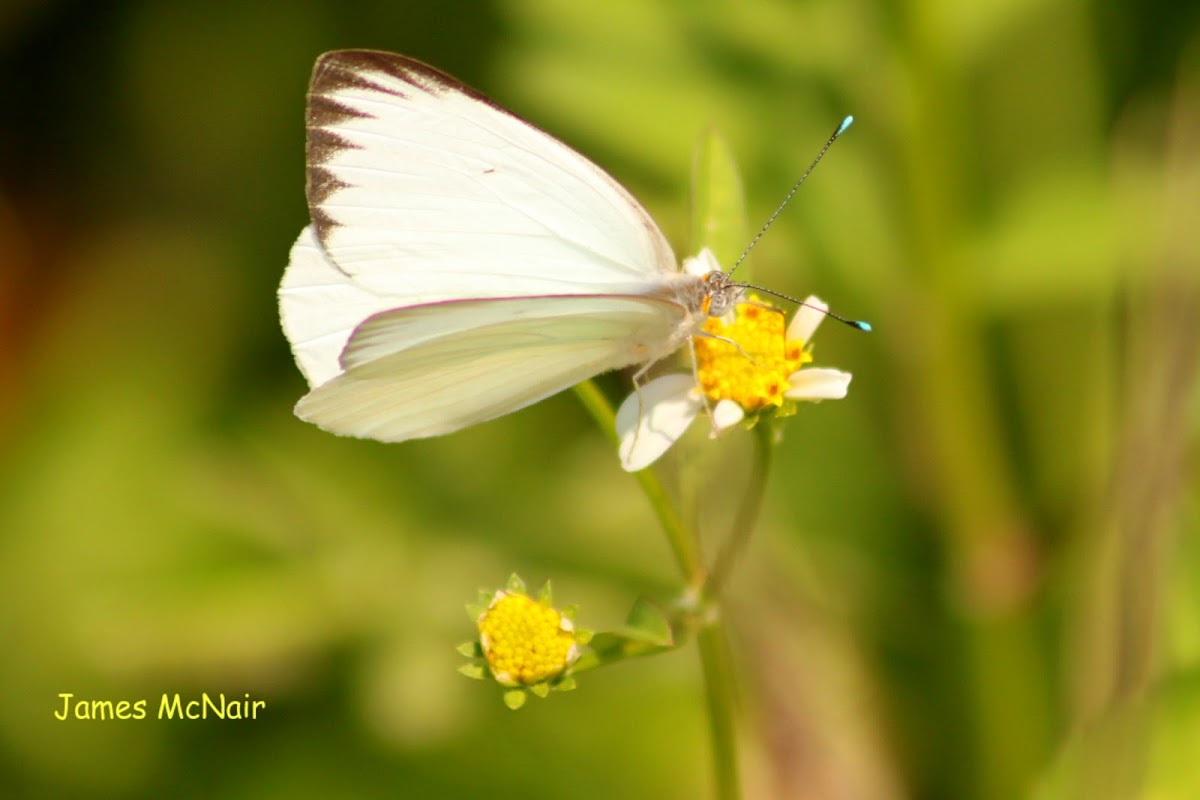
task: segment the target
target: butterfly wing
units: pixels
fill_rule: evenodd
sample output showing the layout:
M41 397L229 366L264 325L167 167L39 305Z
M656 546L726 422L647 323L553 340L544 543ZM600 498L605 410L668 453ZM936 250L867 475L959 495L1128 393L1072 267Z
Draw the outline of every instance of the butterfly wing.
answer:
M370 51L339 51L322 55L314 68L308 100L308 203L313 224L296 242L280 291L281 318L300 365L311 385L318 385L339 372L335 359L355 326L369 315L394 308L456 299L601 293L634 294L661 292L664 282L681 279L670 246L648 214L628 192L596 165L544 132L432 67L399 55Z
M518 410L601 372L659 357L666 347L675 348L686 334L689 315L684 307L669 301L637 296L604 295L507 298L494 300L451 301L392 310L371 317L356 330L341 358L342 373L312 390L296 406L296 415L334 433L388 441L397 441L441 435Z
M405 56L369 51L341 51L323 55L315 66L308 99L308 203L319 241L339 268L367 285L417 303L460 297L585 293L580 284L640 283L678 270L671 249L650 216L622 186L582 155L445 74Z
M317 386L335 377L341 370L339 358L353 330L367 318L391 307L392 302L365 288L341 273L321 246L313 229L310 225L304 229L292 249L289 263L279 295L282 326L298 365L310 386Z

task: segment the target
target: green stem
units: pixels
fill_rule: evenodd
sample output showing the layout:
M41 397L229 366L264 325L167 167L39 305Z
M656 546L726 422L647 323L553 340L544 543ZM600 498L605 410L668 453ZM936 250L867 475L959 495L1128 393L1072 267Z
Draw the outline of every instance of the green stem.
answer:
M717 557L701 592L701 609L713 611L697 635L704 674L714 754L714 765L718 796L722 800L741 797L734 730L736 688L727 639L718 615L719 599L733 566L749 542L760 512L774 451L773 429L767 421L761 421L755 428L755 459L748 485L737 510L732 529Z
M670 502L664 487L653 469L644 469L633 474L650 503L666 535L677 564L690 585L698 588L704 581L705 572L700 556L695 536L691 534ZM600 428L614 445L620 443L615 428L615 413L610 403L593 381L589 380L576 385L573 390Z
M706 572L700 557L696 536L687 528L671 503L656 473L650 468L633 473L659 519L683 576L688 585L697 591L697 604L701 622L696 634L704 679L713 749L714 769L718 800L738 800L741 796L735 732L735 685L727 640L715 603L704 598L717 596L707 591ZM725 572L753 526L764 487L770 448L760 444L759 469L752 478L751 491L739 509L736 531L747 531L728 542L719 562ZM590 379L573 387L577 396L611 442L618 445L619 440L615 428L615 414L610 403ZM744 540L738 545L734 539Z
M712 741L717 796L718 800L738 800L741 796L735 733L735 685L728 642L719 616L714 614L712 619L703 625L697 633L697 642L701 658Z
M756 524L761 507L774 450L774 429L768 420L760 420L754 428L755 459L747 487L738 508L730 534L723 545L710 571L702 591L702 598L715 600L720 596L734 564L749 542Z

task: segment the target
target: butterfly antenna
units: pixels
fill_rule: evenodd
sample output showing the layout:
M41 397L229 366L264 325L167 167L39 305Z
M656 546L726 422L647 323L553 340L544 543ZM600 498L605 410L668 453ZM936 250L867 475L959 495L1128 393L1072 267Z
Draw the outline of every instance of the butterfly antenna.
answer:
M782 202L754 237L741 255L730 269L727 274L731 276L791 200L800 187L812 172L832 145L843 132L849 128L853 121L853 116L846 116L826 142L810 165L792 187Z
M871 332L873 329L871 324L862 320L856 320L844 317L834 312L787 295L762 287L750 284L736 284L742 288L760 291L778 298L818 311L835 320L855 329L865 332Z

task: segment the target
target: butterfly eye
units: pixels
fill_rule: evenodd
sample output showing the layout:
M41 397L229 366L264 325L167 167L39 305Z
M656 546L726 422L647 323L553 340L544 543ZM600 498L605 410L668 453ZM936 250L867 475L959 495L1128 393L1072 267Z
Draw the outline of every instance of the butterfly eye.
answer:
M732 299L727 293L723 292L711 297L708 309L708 315L711 317L722 317L729 311L733 304Z
M707 305L706 312L709 317L722 317L732 309L741 293L743 288L739 285L731 283L727 275L718 271L713 271L704 276L707 292Z

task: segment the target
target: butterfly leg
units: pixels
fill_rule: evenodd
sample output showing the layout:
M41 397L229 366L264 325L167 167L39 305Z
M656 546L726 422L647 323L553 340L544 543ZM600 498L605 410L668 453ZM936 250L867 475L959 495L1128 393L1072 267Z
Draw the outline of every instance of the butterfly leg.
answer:
M703 402L706 414L711 425L710 438L715 438L719 435L719 431L708 394L703 390L698 373L698 364L695 349L695 342L694 337L689 337L688 342L691 356L692 368L696 389L699 393ZM741 350L739 343L702 331L699 334L729 342Z
M735 348L754 365L758 366L758 362L735 340L702 330L696 333L695 335L717 340L727 343ZM693 364L695 364L695 354L693 345Z
M784 352L786 352L786 326L787 322L786 317L786 312L782 309L773 305L753 300L743 300L742 304L750 305L767 310L771 312L779 314L782 319L783 324L782 328L784 332L781 336L781 342Z
M635 393L638 399L638 412L633 445L635 448L640 434L644 412L644 400L641 388L641 381L651 368L657 364L661 359L654 359L644 364L633 374L632 381Z

